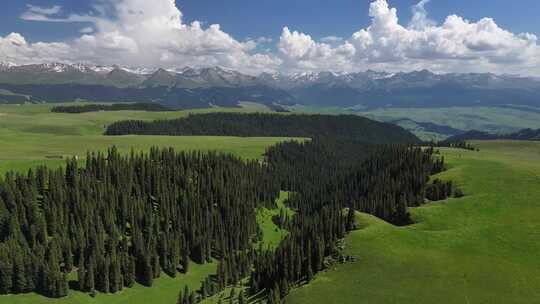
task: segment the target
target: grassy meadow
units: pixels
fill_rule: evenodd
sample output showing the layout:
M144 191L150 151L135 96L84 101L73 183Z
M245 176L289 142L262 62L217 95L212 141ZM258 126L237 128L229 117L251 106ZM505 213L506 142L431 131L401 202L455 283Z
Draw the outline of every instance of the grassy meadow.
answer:
M447 161L450 170L440 174L440 178L456 181L466 194L464 198L448 200L410 209L416 224L406 227L396 227L366 214L358 214L357 218L362 228L351 233L346 239L346 253L358 257L356 262L337 266L316 276L312 282L294 291L287 299L287 303L371 303L540 303L540 297L540 201L540 143L493 141L473 143L482 150L475 152L462 150L444 149L442 153Z
M87 151L105 151L113 145L117 146L121 152L128 152L132 149L139 151L147 151L151 146L172 147L178 150L216 150L235 154L245 158L259 158L268 146L286 138L246 138L232 137L186 136L173 137L167 136L125 136L111 137L102 135L107 125L115 121L130 119L144 120L167 119L182 117L192 113L205 113L211 111L268 111L264 108L248 104L244 108L195 110L189 111L161 112L128 111L106 112L96 112L77 114L55 113L50 112L51 105L0 105L0 175L9 170L23 170L43 164L54 166L61 166L67 157L78 156L84 158Z

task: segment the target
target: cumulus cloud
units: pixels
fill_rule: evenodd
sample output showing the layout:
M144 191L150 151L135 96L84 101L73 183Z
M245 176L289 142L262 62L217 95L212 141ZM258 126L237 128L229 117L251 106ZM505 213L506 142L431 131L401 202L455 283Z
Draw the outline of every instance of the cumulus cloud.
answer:
M400 25L396 8L391 8L386 0L376 0L370 3L369 14L372 20L370 26L353 33L351 37L342 43L337 45L315 42L309 35L284 29L279 45L279 50L293 67L309 68L317 70L334 66L333 70L363 70L370 68L393 70L406 70L426 68L439 72L466 72L477 71L508 72L524 74L540 74L540 67L538 63L540 56L540 48L535 35L527 33L515 34L501 28L490 18L484 18L476 22L472 22L455 15L448 16L444 22L439 25L429 19L425 6L429 1L423 0L413 7L413 18L408 27Z
M64 57L65 53L55 54L58 45L51 43L40 43L44 49L51 45L50 56L46 58L55 57L62 61L77 61L104 64L138 65L154 67L220 65L225 67L238 68L247 72L257 72L262 70L275 69L281 60L272 55L254 53L257 43L269 43L268 39L255 41L238 41L222 30L217 23L206 27L197 21L188 24L184 23L182 13L176 6L174 0L157 0L153 1L139 0L99 0L94 3L92 11L87 14L74 14L58 17L61 8L56 6L52 8L41 8L30 5L21 18L27 20L47 22L77 22L90 23L92 27L85 27L80 31L83 35L71 41L60 43L75 55ZM18 62L27 63L34 60L46 60L41 57L25 57L21 47L19 58L11 58ZM25 44L24 48L30 51L38 44ZM8 50L14 47L7 42L3 42Z
M412 11L413 13L412 19L409 25L410 28L421 30L425 29L427 27L436 25L436 22L428 18L428 13L425 7L431 0L422 0L412 7Z
M182 13L173 0L95 0L92 11L85 14L63 14L61 6L44 7L28 6L21 19L46 22L78 22L83 24L80 37L69 41L50 43L29 43L19 34L14 33L0 39L0 55L7 60L20 63L50 60L153 67L207 66L219 65L251 73L266 71L280 71L289 72L310 70L353 71L372 69L396 71L427 68L439 72L503 72L534 75L540 75L540 47L536 36L529 33L513 33L500 27L489 17L472 22L456 15L448 16L441 24L430 19L426 7L430 1L422 0L412 7L413 17L407 25L400 24L397 10L391 7L386 0L373 0L369 6L370 25L351 34L349 38L331 36L317 39L308 34L284 27L276 46L276 51L264 51L258 46L271 44L271 38L262 37L240 41L225 32L216 24L205 26L196 21L189 24L184 22Z
M284 27L278 45L278 50L280 55L286 63L287 69L292 71L313 70L340 70L347 71L351 68L349 59L354 55L355 49L350 43L346 42L344 44L334 47L329 44L322 42L317 42L309 35L295 31L291 32L288 27Z

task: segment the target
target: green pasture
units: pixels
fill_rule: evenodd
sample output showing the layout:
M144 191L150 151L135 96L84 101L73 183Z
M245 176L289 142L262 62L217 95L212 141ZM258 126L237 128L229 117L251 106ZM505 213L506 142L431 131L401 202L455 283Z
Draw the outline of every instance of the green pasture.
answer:
M396 227L366 214L358 214L357 218L362 228L351 233L346 239L346 253L358 257L356 262L337 266L317 275L311 283L296 290L287 298L287 303L415 303L540 303L540 174L540 142L491 141L473 143L482 150L478 152L449 149L441 150L450 169L438 177L455 181L466 193L465 197L458 199L454 198L411 209L416 224L406 227Z
M286 138L251 138L229 137L195 136L125 136L111 137L102 135L107 125L116 121L130 119L145 120L166 119L182 117L192 113L204 113L214 111L267 111L263 108L247 105L243 108L234 108L228 109L222 108L186 111L161 112L128 111L106 112L96 112L77 114L55 113L50 112L51 105L0 105L0 175L9 170L23 171L35 166L44 164L52 166L62 165L67 157L77 157L84 158L87 151L105 151L113 145L117 146L121 152L138 151L147 151L151 146L172 147L178 150L199 150L206 151L215 150L228 153L232 153L245 158L260 158L267 147Z

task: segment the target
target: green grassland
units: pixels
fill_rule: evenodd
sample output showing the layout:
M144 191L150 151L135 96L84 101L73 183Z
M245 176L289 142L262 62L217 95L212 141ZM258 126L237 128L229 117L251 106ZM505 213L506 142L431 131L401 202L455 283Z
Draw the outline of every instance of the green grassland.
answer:
M360 114L380 120L388 121L407 118L419 122L430 122L463 130L478 130L495 133L515 131L526 128L540 128L540 114L537 109L535 111L524 109L514 109L494 107L482 107L459 107L437 108L388 108L357 112Z
M320 274L309 284L294 291L287 299L287 303L501 303L540 303L540 192L540 143L493 141L473 143L482 150L478 152L447 149L442 150L450 169L438 177L456 181L467 195L463 198L428 204L411 210L416 224L406 227L396 227L366 214L358 214L357 218L362 228L351 233L346 239L346 253L358 257L357 262L341 265Z
M279 243L288 233L288 231L277 226L273 221L273 217L282 214L287 217L291 218L294 214L294 211L293 211L285 205L285 203L289 197L290 193L288 192L282 191L279 197L276 202L276 208L272 209L262 208L257 209L257 219L258 223L261 228L263 234L263 238L260 245L264 248L275 248Z
M121 120L132 119L149 120L175 118L186 116L190 113L197 113L233 111L237 112L268 111L264 108L248 105L243 108L236 108L226 109L222 108L187 111L163 112L127 111L109 112L95 112L79 114L50 113L51 105L0 105L0 175L9 170L26 170L37 165L43 164L58 166L65 162L65 158L74 156L85 157L87 151L104 151L115 144L121 152L148 150L151 146L172 147L178 150L201 150L205 151L214 150L231 153L247 158L259 158L267 147L285 138L249 138L227 137L200 137L190 136L180 137L158 136L130 136L108 137L102 135L106 125Z

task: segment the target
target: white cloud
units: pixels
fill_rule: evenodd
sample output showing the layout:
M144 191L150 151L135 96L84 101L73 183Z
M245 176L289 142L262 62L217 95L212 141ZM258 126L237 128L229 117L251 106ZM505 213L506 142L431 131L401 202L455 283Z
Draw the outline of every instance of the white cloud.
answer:
M273 42L273 39L269 37L261 37L257 38L256 42L260 44L267 44Z
M27 9L20 17L21 19L29 21L47 21L51 18L49 17L60 13L62 9L62 6L56 5L49 7L43 7L27 4Z
M422 0L413 6L412 10L413 14L412 19L409 25L410 28L421 30L425 29L427 27L436 25L436 22L428 18L428 14L425 5L426 5L432 0Z
M79 38L69 41L53 43L27 43L23 36L14 33L0 39L0 56L16 63L25 63L50 60L152 67L193 66L219 65L252 73L276 70L288 72L310 70L355 71L369 68L395 71L427 68L439 72L456 72L485 71L540 75L540 48L536 36L528 33L516 34L501 28L490 18L484 18L474 22L455 15L448 16L440 25L429 18L426 6L430 0L421 0L413 8L413 18L406 27L399 23L397 10L389 6L387 0L375 0L370 3L369 14L372 20L370 25L353 33L348 39L332 36L316 39L308 34L284 28L274 51L269 52L258 46L272 43L271 38L262 37L243 41L237 40L216 25L203 26L200 22L184 23L182 13L176 6L174 0L94 0L93 10L86 14L62 14L61 6L41 7L28 5L28 10L20 17L27 20L47 22L75 22L86 23Z
M220 65L238 69L248 72L257 72L262 70L275 69L280 60L270 54L254 54L257 43L270 43L269 38L260 38L256 41L238 41L223 31L217 23L204 28L200 22L196 21L189 24L184 24L182 12L176 7L174 0L157 0L153 1L141 0L101 0L94 3L93 12L83 15L73 14L62 17L53 16L61 9L47 9L31 7L20 17L27 20L50 22L78 22L91 23L93 27L86 27L81 30L82 36L65 44L76 56L65 58L58 56L62 61L71 60L101 64L139 65L153 67ZM17 62L25 62L32 59L21 55ZM43 60L40 56L32 60ZM43 48L48 44L43 43ZM33 44L26 47L32 48Z
M342 37L334 36L328 36L321 38L321 42L332 44L333 43L339 43L343 41L344 39Z
M278 50L281 56L285 61L287 69L291 71L314 70L350 70L350 66L349 61L355 53L354 47L347 42L334 48L329 44L316 42L309 35L295 31L291 32L288 27L284 27L278 45Z
M94 32L94 29L91 27L85 27L83 28L82 28L78 31L81 33L85 34L89 34Z
M370 26L353 33L351 37L343 43L336 45L316 42L306 33L292 32L286 27L280 39L279 49L283 56L289 59L289 67L294 63L301 68L319 69L330 68L334 70L364 70L368 68L391 70L406 70L426 68L439 72L459 72L484 71L540 75L540 47L537 43L537 37L531 33L515 34L501 28L490 18L484 18L476 22L471 22L455 15L450 16L440 25L429 19L424 6L430 1L422 0L413 9L414 15L410 25L406 27L400 25L396 9L389 6L387 0L375 0L370 5L369 14L372 19Z
M55 5L51 7L42 7L29 4L27 4L28 11L31 12L38 14L48 15L52 15L57 14L61 11L62 7L58 5Z

